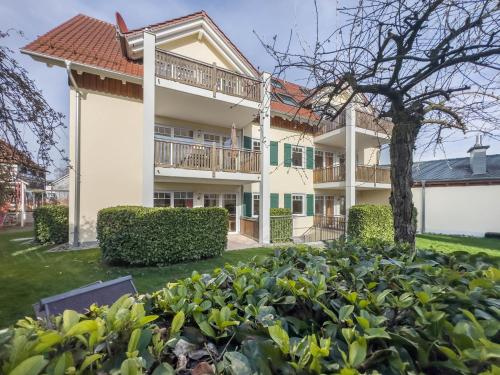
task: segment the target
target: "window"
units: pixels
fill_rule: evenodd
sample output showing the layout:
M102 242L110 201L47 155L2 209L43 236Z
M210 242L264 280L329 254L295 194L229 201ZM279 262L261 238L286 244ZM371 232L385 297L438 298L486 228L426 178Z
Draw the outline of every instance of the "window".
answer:
M179 138L193 139L194 134L193 130L188 129L184 128L174 128L174 137Z
M171 132L172 128L167 126L159 125L155 125L154 129L155 135L159 136L170 137L171 137Z
M260 195L259 193L255 193L253 194L252 205L252 216L258 216L259 214L260 199Z
M325 197L316 195L315 198L315 215L324 215L324 203Z
M290 96L289 95L279 94L279 97L283 103L294 106L298 106L298 104L296 100Z
M332 152L325 152L325 166L330 167L334 165L334 153Z
M282 83L275 79L272 79L271 82L272 87L280 89L284 89L284 85L283 87Z
M292 146L292 166L297 167L303 167L304 157L304 151L303 147L299 146Z
M204 138L204 142L206 143L210 143L210 144L215 142L215 143L219 144L220 142L220 136L218 135L210 134L206 134L206 132L203 136Z
M317 150L315 152L315 168L322 168L323 166L323 151Z
M204 194L204 207L218 207L219 205L218 198L218 194Z
M280 101L275 93L271 93L271 100L274 101L278 102Z
M154 207L171 207L171 193L169 192L155 192L154 195Z
M292 197L292 213L295 215L303 215L305 214L304 205L304 195L302 194L293 194Z
M261 147L260 140L252 140L252 147L253 151L261 151Z
M174 192L174 207L185 207L192 208L193 206L193 193L191 192Z

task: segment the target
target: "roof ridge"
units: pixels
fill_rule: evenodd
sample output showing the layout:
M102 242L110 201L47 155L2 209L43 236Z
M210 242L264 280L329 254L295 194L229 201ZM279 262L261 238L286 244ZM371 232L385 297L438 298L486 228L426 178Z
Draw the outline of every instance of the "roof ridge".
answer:
M122 34L125 35L131 34L145 29L160 26L160 25L176 21L182 19L195 16L196 15L204 15L208 17L208 14L203 10L199 10L201 11L194 12L186 15L168 19L164 20L160 22L153 23L145 26L132 29Z

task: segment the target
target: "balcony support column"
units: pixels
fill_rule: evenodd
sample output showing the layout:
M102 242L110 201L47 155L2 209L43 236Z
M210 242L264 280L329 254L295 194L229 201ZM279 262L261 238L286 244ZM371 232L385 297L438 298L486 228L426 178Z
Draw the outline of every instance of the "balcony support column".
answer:
M153 207L154 183L154 133L155 111L155 68L156 64L155 51L156 38L154 34L146 30L143 34L144 41L143 58L143 142L142 193L142 204L146 207Z
M269 180L270 158L270 141L269 137L271 117L271 77L269 73L263 73L261 78L262 80L261 86L262 100L260 111L260 134L261 154L260 158L261 172L260 189L259 212L259 244L270 244L270 195Z
M356 198L355 183L356 179L355 175L356 165L356 142L355 138L356 118L356 113L354 105L350 105L347 111L346 137L345 180L345 203L346 217L348 217L350 208L356 203Z

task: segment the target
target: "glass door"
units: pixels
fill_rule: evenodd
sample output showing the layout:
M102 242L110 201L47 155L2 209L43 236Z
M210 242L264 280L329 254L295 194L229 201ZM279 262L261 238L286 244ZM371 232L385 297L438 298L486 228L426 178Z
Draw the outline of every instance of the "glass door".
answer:
M228 210L229 218L229 226L228 228L229 232L236 232L236 209L237 203L236 194L224 194L223 197L222 207L227 209Z

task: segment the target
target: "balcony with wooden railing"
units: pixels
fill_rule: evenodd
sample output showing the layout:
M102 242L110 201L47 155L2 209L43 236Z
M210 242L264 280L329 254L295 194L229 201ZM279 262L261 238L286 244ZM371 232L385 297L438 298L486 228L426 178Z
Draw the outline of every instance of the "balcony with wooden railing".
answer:
M380 119L369 113L360 110L356 110L356 127L357 127L386 135L390 135L392 132L393 124L389 121L382 119ZM318 125L315 134L317 136L324 134L346 127L347 123L347 117L344 111L338 115L334 120L327 120Z
M222 147L215 144L210 145L174 142L170 141L155 140L155 166L166 168L178 168L219 172L217 171L259 174L261 170L260 163L260 152L249 150Z
M156 53L156 76L165 79L212 91L215 98L217 93L234 96L256 102L261 102L261 89L260 80L247 76L213 65L163 50L157 48Z
M355 178L356 182L362 182L384 184L390 184L390 169L376 165L358 165L355 169ZM322 183L326 183L341 182L345 181L345 165L336 165L327 167L314 169L313 174L313 183L317 184Z

